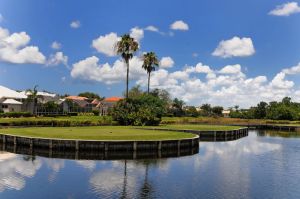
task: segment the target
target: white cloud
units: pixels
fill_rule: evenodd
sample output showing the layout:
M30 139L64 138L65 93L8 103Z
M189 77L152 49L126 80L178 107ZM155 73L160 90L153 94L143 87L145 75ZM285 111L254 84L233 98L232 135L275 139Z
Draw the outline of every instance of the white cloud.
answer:
M282 72L284 72L286 74L290 74L291 75L300 73L300 63L299 61L298 65L294 66L290 68L283 69Z
M289 89L293 87L294 86L294 82L292 81L285 80L286 74L282 72L279 73L275 76L271 82L271 85L275 87L275 88L284 89Z
M278 6L273 10L269 12L270 15L281 16L288 16L292 14L298 13L300 12L300 8L297 2L289 2Z
M61 48L62 46L62 44L56 41L55 41L51 44L51 48L57 50Z
M207 73L205 74L213 73L213 72L210 68L209 66L205 65L201 64L203 63L198 63L195 67L191 66L186 68L185 71L188 73Z
M68 66L68 58L67 56L62 53L64 52L57 52L54 54L50 55L50 56L46 63L47 66L56 66L60 64L62 64L66 66Z
M199 56L198 53L192 53L192 57L196 57L195 58Z
M237 74L241 72L241 66L238 64L234 65L228 65L222 68L219 72L219 73L226 74Z
M173 30L180 30L185 31L189 30L189 28L188 24L181 20L177 20L179 21L176 21L170 25L170 28Z
M214 105L221 105L225 107L230 107L238 104L242 107L249 107L255 105L261 101L268 101L280 100L286 96L291 96L295 100L300 100L300 89L295 87L294 82L288 79L288 75L297 74L298 70L295 66L281 71L269 80L266 76L261 75L252 77L249 77L241 71L245 68L238 64L225 66L218 70L201 62L193 66L186 66L181 70L169 72L166 68L161 67L156 71L151 74L151 89L155 88L166 89L173 97L177 97L192 105L200 105L204 103L210 103ZM100 65L98 57L92 56L73 64L71 75L74 78L89 81L100 82L108 84L124 83L126 76L126 68L121 60L116 60L113 64L105 63ZM145 87L147 86L146 72L141 68L142 62L136 55L130 62L130 80Z
M103 64L98 64L99 60L96 56L92 56L73 64L73 67L71 71L71 77L79 79L89 81L103 82L107 84L111 84L118 83L125 80L126 76L126 68L123 62L120 60L115 61L113 65L107 63ZM136 79L142 76L146 76L146 71L142 67L142 61L138 57L134 56L129 62L130 66L130 79Z
M30 36L25 32L16 33L10 34L8 30L1 27L0 28L0 61L3 61L13 63L21 64L26 63L41 64L45 63L46 58L45 57L39 50L40 49L36 46L27 46L30 41Z
M70 24L70 27L76 29L80 27L81 25L80 21L78 20L74 20L76 21L72 21Z
M138 27L135 27L131 29L130 32L130 36L139 42L140 42L141 38L142 40L144 36L144 30Z
M170 57L162 57L162 59L160 61L160 67L163 68L170 68L174 66L174 62L172 58Z
M120 38L118 37L116 33L111 32L111 33L108 34L104 36L99 36L97 39L93 40L92 45L97 51L104 54L108 56L115 56L116 54L114 48L114 47L116 43Z
M222 40L212 54L213 56L217 56L225 58L234 57L244 57L253 55L255 52L254 46L251 38L245 38L247 37L242 38L236 37L236 36L231 39L227 40Z
M144 29L146 30L154 32L159 32L159 29L156 27L151 25L149 26L148 26Z

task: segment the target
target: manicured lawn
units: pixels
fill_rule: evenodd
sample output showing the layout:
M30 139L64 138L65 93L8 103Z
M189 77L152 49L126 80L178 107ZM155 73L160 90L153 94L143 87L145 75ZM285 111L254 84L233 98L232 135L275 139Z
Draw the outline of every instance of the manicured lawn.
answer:
M161 128L170 129L187 130L191 130L208 131L218 131L231 130L235 130L243 127L239 126L228 126L214 125L190 124L183 124L179 125L173 124L175 125L161 125L157 127L150 127L153 128ZM148 127L143 127L146 128Z
M43 127L21 128L10 128L0 129L0 134L9 134L21 136L35 137L48 138L75 139L96 140L135 140L139 141L144 140L160 140L177 139L190 138L195 137L195 135L188 133L175 132L140 129L135 129L132 127L110 126L105 126L99 127L92 126L94 127Z

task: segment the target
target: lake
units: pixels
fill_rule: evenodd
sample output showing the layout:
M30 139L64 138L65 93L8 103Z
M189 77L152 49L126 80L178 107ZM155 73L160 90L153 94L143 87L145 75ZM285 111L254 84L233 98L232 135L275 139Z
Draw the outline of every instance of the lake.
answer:
M0 151L0 198L8 199L47 198L60 198L65 199L88 198L198 198L270 198L287 199L300 198L300 133L281 133L269 131L260 131L250 130L248 136L235 141L223 142L200 142L199 153L193 155L173 158L137 160L121 160L107 161L54 159L35 156L21 155Z

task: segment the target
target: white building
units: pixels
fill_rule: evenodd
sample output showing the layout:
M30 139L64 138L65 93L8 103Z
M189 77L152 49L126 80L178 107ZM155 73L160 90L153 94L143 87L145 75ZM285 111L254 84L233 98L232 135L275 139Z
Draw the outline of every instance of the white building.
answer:
M22 111L22 100L26 99L27 97L27 96L23 94L10 89L6 87L0 85L0 110L1 110L5 112L18 112Z

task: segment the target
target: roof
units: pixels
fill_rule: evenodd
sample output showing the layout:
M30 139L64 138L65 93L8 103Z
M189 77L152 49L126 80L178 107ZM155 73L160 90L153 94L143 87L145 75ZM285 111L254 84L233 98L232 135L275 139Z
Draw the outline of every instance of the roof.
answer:
M42 96L52 97L53 98L57 96L56 94L45 92L39 91L38 90L37 95ZM29 95L31 95L31 92L29 91L21 91L23 92L19 92L21 93L28 96Z
M26 95L15 91L8 88L0 85L0 98L6 98L21 99L26 99L27 97Z
M20 105L23 103L18 101L17 101L13 99L6 99L6 100L1 103L4 104L9 104Z
M74 100L86 100L89 98L77 96L67 96L69 97L65 97L65 99Z
M108 97L110 98L106 98L102 101L107 102L117 102L121 100L122 99L124 98L118 97Z
M97 99L95 99L90 103L94 105L98 105L100 101Z

